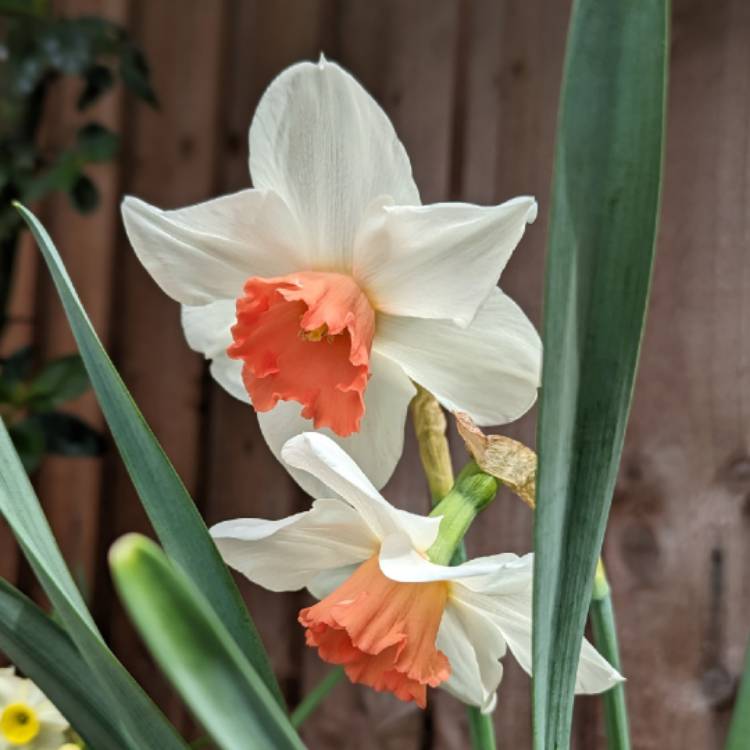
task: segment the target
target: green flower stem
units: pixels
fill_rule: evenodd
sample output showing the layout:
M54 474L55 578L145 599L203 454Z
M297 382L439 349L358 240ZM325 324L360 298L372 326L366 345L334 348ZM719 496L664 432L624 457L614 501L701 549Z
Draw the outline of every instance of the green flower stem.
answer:
M451 490L431 511L430 517L442 516L438 538L427 551L427 556L433 563L445 565L449 564L474 519L496 496L498 483L495 478L482 472L473 460L464 467Z
M610 590L603 564L600 558L597 568L590 611L594 642L597 649L608 662L620 672L621 666L615 619ZM608 750L631 750L624 683L620 683L603 694L607 742Z
M469 721L470 737L473 750L495 750L496 748L494 725L492 718L492 714L485 714L481 713L480 709L474 706L467 706L467 710Z
M479 511L494 499L498 485L494 479L480 471L473 460L463 469L454 485L453 472L446 432L446 421L440 406L432 394L418 386L418 393L411 405L413 421L419 445L420 456L432 497L433 507L432 516L443 515L439 538L428 551L428 555L433 562L444 564L457 565L466 561L467 557L463 537ZM466 706L472 750L496 750L496 743L492 714L484 714L475 706Z
M336 667L328 672L328 673L313 689L293 711L290 718L292 725L296 728L300 727L304 722L318 707L329 693L344 677L344 672L343 667Z

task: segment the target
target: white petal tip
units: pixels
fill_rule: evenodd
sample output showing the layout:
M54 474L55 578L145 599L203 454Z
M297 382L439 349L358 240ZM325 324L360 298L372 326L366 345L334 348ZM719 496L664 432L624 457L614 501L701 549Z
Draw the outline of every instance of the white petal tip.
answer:
M529 209L526 220L528 224L532 224L536 219L538 215L538 205L536 200L532 199L532 204Z
M324 53L321 51L317 64L320 69L322 69L327 65L328 61Z

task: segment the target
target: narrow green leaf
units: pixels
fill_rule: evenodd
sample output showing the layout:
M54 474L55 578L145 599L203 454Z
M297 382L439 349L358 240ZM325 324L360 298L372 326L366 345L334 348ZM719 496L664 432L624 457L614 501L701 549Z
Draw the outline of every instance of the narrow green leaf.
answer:
M112 717L109 705L98 690L91 690L95 677L63 629L32 602L7 582L0 578L0 650L28 677L40 688L90 746L99 750L121 750L126 743Z
M544 328L545 353L538 434L540 467L535 532L535 568L533 654L534 748L568 750L575 676L597 558L600 551L623 443L649 289L660 193L666 82L668 8L666 0L637 0L619 3L596 0L575 0L569 30L557 140L546 276Z
M204 597L179 568L171 563L154 543L142 536L131 534L118 541L111 550L110 561L114 579L121 597L135 624L154 657L217 744L226 750L243 750L249 747L284 749L299 749L303 746L291 723L259 676L242 653Z
M18 205L18 209L32 231L47 263L105 417L133 483L155 530L168 555L180 565L211 604L225 626L281 705L284 701L260 638L238 590L189 494L144 419L100 342L80 302L58 253L45 229L25 207Z
M0 513L5 517L34 572L66 630L97 680L94 690L100 690L107 701L111 715L132 750L155 748L162 750L184 750L186 745L158 709L106 646L66 566L35 494L12 444L4 423L0 419Z
M726 750L747 750L750 739L750 642L747 648L744 669L740 687L733 710L732 719L726 746Z

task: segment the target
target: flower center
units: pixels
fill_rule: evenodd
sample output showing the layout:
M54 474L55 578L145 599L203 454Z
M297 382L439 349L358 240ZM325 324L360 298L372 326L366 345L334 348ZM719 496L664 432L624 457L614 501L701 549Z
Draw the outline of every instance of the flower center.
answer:
M243 296L237 300L237 321L232 330L233 342L228 349L229 356L243 361L243 382L257 411L269 411L281 400L293 400L303 405L302 417L313 420L316 428L327 427L343 437L357 431L365 411L364 395L369 377L369 360L375 325L375 313L366 296L351 277L339 273L303 272L270 279L252 277L245 282Z
M22 702L9 703L0 716L0 735L8 744L19 746L29 743L36 738L40 730L40 724L37 714L33 708Z
M380 570L378 559L374 556L360 566L344 584L314 606L301 610L298 621L306 628L306 643L317 648L321 658L329 663L343 664L350 681L366 684L379 691L390 691L403 701L414 701L423 709L426 705L426 686L436 687L448 678L451 670L448 659L435 645L438 630L448 596L447 582L401 583L386 578Z

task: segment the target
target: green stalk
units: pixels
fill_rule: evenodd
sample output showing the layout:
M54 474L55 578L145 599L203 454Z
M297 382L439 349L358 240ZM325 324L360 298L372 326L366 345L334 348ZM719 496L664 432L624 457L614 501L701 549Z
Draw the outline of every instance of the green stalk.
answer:
M495 750L496 746L494 726L491 714L485 714L481 713L480 709L474 706L467 706L471 742L473 750Z
M328 694L343 678L345 673L342 667L336 667L328 672L328 673L313 689L292 712L291 717L291 722L294 727L299 728L306 720L319 706Z
M436 399L427 391L420 388L418 395L412 403L412 415L423 467L432 495L433 509L437 509L441 499L436 492L436 488L454 485L453 474L448 443L445 432L446 422L438 417L438 413L442 416L442 409ZM496 742L492 714L482 714L478 707L466 706L472 750L496 750ZM467 560L465 545L462 539L450 561L450 565L458 565ZM472 474L478 469L472 461L459 475L459 479L468 470ZM448 501L453 489L443 499ZM434 548L429 552L435 552Z
M597 568L590 610L590 615L595 646L600 653L616 670L621 671L621 665L615 619L610 590L603 564L600 558ZM609 750L630 750L630 737L624 683L620 683L603 694L606 736Z

